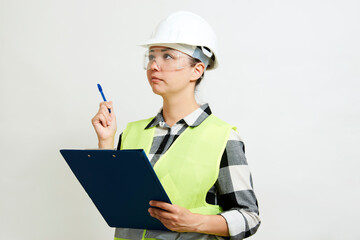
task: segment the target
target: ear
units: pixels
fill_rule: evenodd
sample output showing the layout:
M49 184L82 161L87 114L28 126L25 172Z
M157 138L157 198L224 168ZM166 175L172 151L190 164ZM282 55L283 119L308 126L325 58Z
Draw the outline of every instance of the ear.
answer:
M190 80L193 81L195 81L201 77L205 69L205 67L204 63L200 62L198 62L193 68L193 69Z

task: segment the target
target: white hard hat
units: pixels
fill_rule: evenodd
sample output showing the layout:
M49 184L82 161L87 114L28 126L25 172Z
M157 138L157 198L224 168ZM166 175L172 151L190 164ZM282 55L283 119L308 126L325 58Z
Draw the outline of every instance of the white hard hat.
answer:
M197 50L196 56L193 55L194 52L189 52L189 48L195 51L196 47L200 47L201 51L209 58L209 64L207 68L209 70L216 68L218 65L218 61L217 57L218 51L217 39L213 30L205 20L196 14L190 12L180 11L172 14L160 22L148 41L147 41L140 45L144 47L159 46L168 46L184 52L196 58L199 54ZM188 48L188 51L184 50Z

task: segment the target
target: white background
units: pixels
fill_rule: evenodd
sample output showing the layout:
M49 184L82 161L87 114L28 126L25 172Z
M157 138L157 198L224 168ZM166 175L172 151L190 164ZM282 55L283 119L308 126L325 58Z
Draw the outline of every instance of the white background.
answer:
M207 20L218 35L221 53L219 69L207 72L206 77L197 94L202 102L208 102L216 115L237 127L246 145L246 153L253 176L255 189L259 202L262 225L252 239L300 240L305 239L360 239L358 228L359 205L359 142L360 16L360 5L358 1L309 0L291 1L244 0L240 1L176 1L64 0L60 1L38 0L0 0L0 101L1 107L0 130L0 239L8 240L19 239L35 240L50 239L112 239L114 230L109 228L59 153L60 148L97 148L97 138L90 121L97 111L101 98L95 83L101 83L108 99L114 101L118 125L118 136L128 122L155 115L161 106L161 98L152 93L141 65L144 49L136 46L148 38L158 22L173 11L188 10L198 14Z

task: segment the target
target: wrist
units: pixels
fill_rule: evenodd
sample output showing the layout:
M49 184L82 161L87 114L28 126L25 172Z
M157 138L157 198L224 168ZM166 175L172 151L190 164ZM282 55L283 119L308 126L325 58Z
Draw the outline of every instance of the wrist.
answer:
M196 232L202 233L204 234L208 234L220 236L226 236L226 237L230 236L229 233L227 223L224 217L220 215L203 215L199 214L200 216L198 222L199 223L197 226Z
M98 145L99 149L114 149L114 141L113 139L109 139L107 140L99 140Z
M197 232L201 233L205 233L207 229L206 228L208 220L208 215L205 215L199 214L200 218L199 216L199 223L197 227Z
M208 215L196 214L194 227L193 231L196 232L200 233L204 233L204 232L206 228L205 226L206 226L207 219Z

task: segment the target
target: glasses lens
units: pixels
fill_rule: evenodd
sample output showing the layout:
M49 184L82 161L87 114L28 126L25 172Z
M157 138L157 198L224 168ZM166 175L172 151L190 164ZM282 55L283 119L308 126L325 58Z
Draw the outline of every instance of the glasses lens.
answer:
M147 51L146 52L144 58L144 68L145 70L154 69L158 68L156 69L163 71L174 71L179 70L185 67L186 60L186 56L185 54L173 49L167 48L152 48Z

